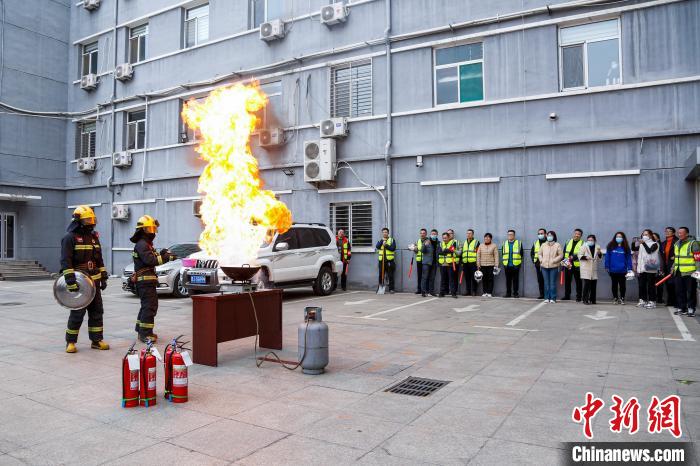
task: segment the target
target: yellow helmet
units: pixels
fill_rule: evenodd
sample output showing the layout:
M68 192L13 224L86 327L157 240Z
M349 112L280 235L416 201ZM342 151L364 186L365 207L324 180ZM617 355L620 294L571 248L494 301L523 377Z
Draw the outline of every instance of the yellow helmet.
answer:
M159 226L159 222L155 219L149 215L144 215L138 219L136 227L137 230L140 229L147 233L156 233Z
M79 220L81 224L86 225L96 225L96 216L92 208L86 205L79 205L73 212L73 219Z

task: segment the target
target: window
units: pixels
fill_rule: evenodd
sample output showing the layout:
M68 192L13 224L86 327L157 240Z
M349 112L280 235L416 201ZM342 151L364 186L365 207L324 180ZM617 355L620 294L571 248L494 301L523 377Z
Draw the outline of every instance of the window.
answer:
M146 44L148 33L148 24L144 24L130 29L129 46L129 63L137 63L146 59Z
M334 232L341 228L345 230L347 236L350 240L353 247L372 247L372 206L371 202L355 202L351 203L334 203L330 204L329 213L331 229Z
M209 38L209 5L207 4L186 11L185 26L185 48L189 48L206 42Z
M146 120L145 110L127 113L127 150L139 150L145 148Z
M93 42L93 43L82 45L82 61L81 76L84 76L88 74L97 74L98 66L98 42Z
M93 157L95 156L96 139L96 122L86 122L84 123L79 123L77 128L76 149L76 158Z
M280 243L284 242L288 244L288 250L299 249L299 246L296 229L293 228L282 234L279 234L275 242L275 246Z
M619 21L616 19L559 29L561 75L560 79L562 90L614 85L621 83L620 64L620 36Z
M281 19L283 16L283 8L284 0L251 0L251 11L252 27L255 28L259 27L262 23L277 19Z
M279 117L282 106L282 85L281 81L260 84L260 89L268 96L268 103L256 113L257 117L260 119L259 128L268 128L281 125L276 125L279 121Z
M330 112L332 117L354 117L372 114L372 66L371 61L362 61L331 67L330 101L331 105Z
M435 94L435 105L479 101L484 99L483 62L483 43L473 43L453 47L436 49L434 58L435 66L434 72Z
M299 249L308 248L316 248L329 246L331 243L331 239L326 230L318 228L297 228L297 233L299 241Z
M193 99L188 99L186 100L181 100L178 115L178 120L180 124L180 129L179 142L183 143L196 141L199 137L199 132L189 127L184 121L182 117L182 111L184 106L186 102ZM207 97L207 96L203 96L198 98L194 98L195 102L202 103Z

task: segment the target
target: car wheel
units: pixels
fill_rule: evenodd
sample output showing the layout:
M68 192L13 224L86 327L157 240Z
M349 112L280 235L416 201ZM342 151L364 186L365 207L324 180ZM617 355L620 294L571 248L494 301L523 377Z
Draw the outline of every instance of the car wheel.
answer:
M330 295L333 291L335 286L335 277L330 268L324 265L320 270L313 287L315 294L322 296Z
M272 289L272 285L269 279L269 276L267 270L263 268L257 273L256 277L253 281L257 286L257 291L260 291Z
M173 293L172 293L175 298L185 298L189 296L189 293L186 287L182 283L179 273L175 278L173 282Z

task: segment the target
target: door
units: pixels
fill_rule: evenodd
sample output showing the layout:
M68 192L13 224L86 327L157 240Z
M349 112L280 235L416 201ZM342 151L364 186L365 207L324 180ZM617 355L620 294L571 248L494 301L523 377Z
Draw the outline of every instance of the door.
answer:
M0 212L0 260L15 259L16 249L16 213L4 213Z
M276 282L283 283L297 279L298 261L298 241L296 228L292 228L286 232L277 236L271 257L272 265L274 271L272 279ZM288 249L284 251L277 251L276 246L280 243L287 243Z

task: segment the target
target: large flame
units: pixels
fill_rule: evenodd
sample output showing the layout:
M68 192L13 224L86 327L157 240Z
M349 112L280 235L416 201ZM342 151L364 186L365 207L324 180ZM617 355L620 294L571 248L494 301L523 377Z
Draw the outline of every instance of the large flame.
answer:
M258 162L253 156L248 141L259 120L254 114L267 104L267 98L257 85L237 85L216 89L201 103L191 99L183 108L182 117L189 127L199 131L202 141L196 149L208 163L199 179L198 192L204 194L200 212L205 228L200 237L199 244L209 256L217 258L222 265L236 266L246 263L254 263L260 246L266 238L269 230L287 231L291 225L291 213L285 204L277 200L272 192L264 189L259 174Z

